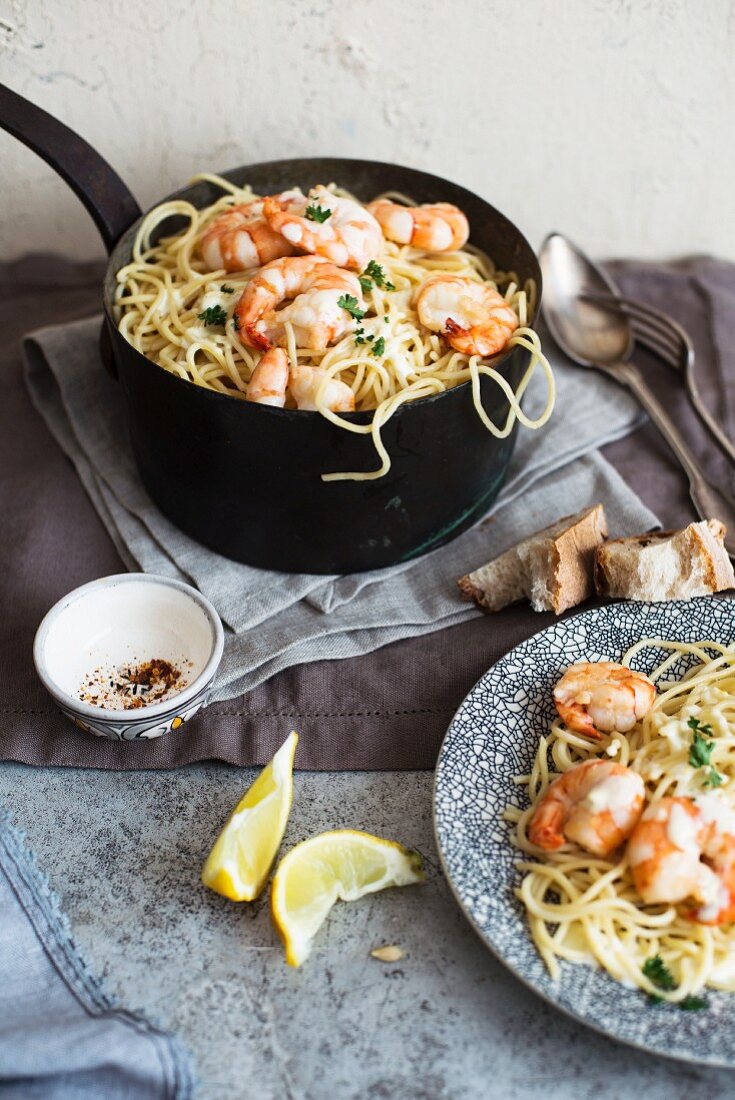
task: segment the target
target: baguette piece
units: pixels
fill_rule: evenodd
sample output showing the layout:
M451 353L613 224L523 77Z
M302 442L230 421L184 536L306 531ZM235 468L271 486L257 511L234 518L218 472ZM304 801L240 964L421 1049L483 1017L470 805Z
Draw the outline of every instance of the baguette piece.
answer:
M466 598L473 599L486 611L495 612L514 602L527 597L535 611L551 610L558 614L588 598L593 592L593 570L595 551L607 537L607 523L602 505L598 504L574 515L563 517L548 527L530 536L492 561L458 580L459 589Z
M657 602L676 599L685 600L735 587L735 576L731 562L722 542L727 529L719 520L711 519L690 524L683 531L670 531L613 540L598 548L596 553L594 574L596 590L601 594L613 598Z

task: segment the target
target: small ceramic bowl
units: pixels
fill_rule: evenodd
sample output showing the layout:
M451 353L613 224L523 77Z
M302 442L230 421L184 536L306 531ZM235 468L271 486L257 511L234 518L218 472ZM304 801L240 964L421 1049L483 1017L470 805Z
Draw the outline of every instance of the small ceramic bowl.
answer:
M151 739L178 728L209 701L213 681L223 655L224 635L221 621L213 606L195 589L179 581L161 576L131 573L100 578L69 593L50 609L40 624L34 642L34 662L41 681L66 716L87 733L118 740ZM82 699L100 697L98 682L111 685L117 678L111 670L112 680L105 679L108 670L128 669L152 660L169 662L181 671L183 687L172 687L164 699L132 709L110 709ZM132 692L129 681L123 686ZM113 693L113 703L120 698Z

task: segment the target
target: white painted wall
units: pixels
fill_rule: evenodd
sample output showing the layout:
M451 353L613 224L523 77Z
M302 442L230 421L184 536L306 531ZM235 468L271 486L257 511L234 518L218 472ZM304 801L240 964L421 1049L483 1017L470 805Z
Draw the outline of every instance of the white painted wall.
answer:
M200 169L220 170L250 161L298 155L329 154L396 160L456 179L486 197L515 221L536 245L549 229L562 228L593 254L659 256L703 250L735 259L735 12L727 0L355 0L0 0L0 79L57 115L91 141L121 173L145 208ZM0 259L31 249L53 249L84 258L102 253L87 213L44 163L0 133L0 184L4 203L0 229Z

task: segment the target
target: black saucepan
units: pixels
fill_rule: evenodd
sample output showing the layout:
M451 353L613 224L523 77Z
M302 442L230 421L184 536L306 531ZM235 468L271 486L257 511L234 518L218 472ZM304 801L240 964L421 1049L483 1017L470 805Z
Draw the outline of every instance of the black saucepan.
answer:
M117 174L86 142L38 107L0 85L0 125L43 157L74 189L93 216L110 255L104 286L103 352L124 393L132 446L144 486L163 513L183 531L212 549L238 561L275 570L337 574L382 567L413 558L454 538L484 514L503 484L516 433L501 441L489 434L477 416L468 383L399 408L382 432L393 463L389 473L377 481L322 482L319 475L329 471L374 469L378 461L369 436L345 432L316 413L279 409L247 403L188 383L159 368L131 347L117 329L110 310L117 271L127 263L142 212ZM391 164L338 158L308 158L256 164L221 173L262 193L337 181L364 201L389 188L409 194L420 202L449 201L463 209L471 224L471 241L490 254L499 267L516 271L522 281L532 277L541 291L541 274L535 255L519 230L490 204L460 186L430 174ZM508 411L507 400L493 381L482 378L482 401L493 422L503 424ZM529 354L518 347L502 357L500 369L515 388L521 377ZM199 208L212 202L221 193L209 183L199 183L174 193ZM354 413L356 421L369 422L371 413ZM160 232L171 232L172 223L164 223Z

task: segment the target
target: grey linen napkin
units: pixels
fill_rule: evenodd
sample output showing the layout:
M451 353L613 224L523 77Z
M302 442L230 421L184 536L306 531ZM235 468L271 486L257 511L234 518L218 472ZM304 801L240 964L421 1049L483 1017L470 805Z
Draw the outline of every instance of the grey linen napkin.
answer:
M622 389L598 375L568 365L557 355L553 359L558 391L556 413L545 427L536 433L521 428L506 485L487 519L444 547L416 561L374 572L336 577L271 572L232 562L199 545L172 525L150 501L139 480L126 433L123 399L116 383L101 368L97 349L99 317L39 330L24 340L26 381L33 400L63 450L72 459L85 488L128 567L178 577L193 583L212 601L228 627L225 654L217 685L217 699L231 699L287 667L317 660L345 658L367 653L399 639L429 633L461 622L480 613L459 598L455 579L506 549L525 534L595 501L604 503L612 533L638 533L657 525L657 520L596 449L633 431L643 420L638 406ZM537 376L523 402L528 415L537 415L545 400L543 381Z
M22 838L0 806L0 1050L0 1096L5 1100L92 1100L188 1100L194 1091L187 1057L177 1041L139 1015L114 1006L78 955L56 898L23 843Z

